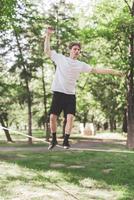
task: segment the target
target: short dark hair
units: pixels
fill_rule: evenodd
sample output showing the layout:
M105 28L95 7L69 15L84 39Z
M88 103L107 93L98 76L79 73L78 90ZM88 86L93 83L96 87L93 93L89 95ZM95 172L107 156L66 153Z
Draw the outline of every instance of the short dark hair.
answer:
M80 50L81 49L81 45L80 42L71 42L69 45L69 49L72 49L73 46L79 46Z

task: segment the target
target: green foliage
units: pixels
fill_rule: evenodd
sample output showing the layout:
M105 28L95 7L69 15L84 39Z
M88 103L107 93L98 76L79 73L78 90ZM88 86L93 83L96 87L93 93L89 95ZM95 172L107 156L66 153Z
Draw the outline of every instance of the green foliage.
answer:
M54 27L55 29L55 38L53 38L52 45L54 49L63 53L63 54L67 54L68 47L68 43L74 41L75 41L78 36L77 30L78 24L77 20L74 16L73 14L74 8L73 4L69 3L65 3L65 1L61 1L58 3L56 3L52 5L52 6L48 12L49 13L47 18L46 19L48 24Z
M16 8L17 0L1 0L0 9L0 23L1 27L0 29L3 30L8 30L10 27L10 22L13 21L12 18L15 14L16 12Z
M129 42L129 36L133 30L134 22L129 12L128 7L124 1L115 2L111 0L109 1L105 0L98 4L95 10L93 16L89 16L89 22L86 22L90 25L85 27L81 30L80 35L83 40L85 46L85 50L89 56L85 57L85 61L92 66L106 68L112 68L117 69L123 71L127 74L129 67L129 54L128 50ZM115 77L108 75L96 75L89 77L88 82L89 88L84 90L92 93L94 100L101 104L100 108L104 112L106 117L106 121L112 118L116 119L119 122L121 122L123 118L123 112L126 107L126 92L127 86L126 77Z
M10 77L8 77L10 83L6 83L7 79L1 79L2 90L1 93L2 95L3 109L5 105L3 100L6 99L6 94L12 94L15 100L13 104L10 104L10 109L14 108L14 104L17 102L26 111L26 106L28 94L26 88L26 80L29 84L29 90L33 109L34 121L43 121L45 115L46 116L50 106L50 86L54 72L53 64L43 55L44 28L51 24L55 29L55 33L52 39L52 48L68 56L67 50L69 41L81 41L82 45L81 60L94 67L98 67L111 68L123 71L127 73L129 69L129 63L130 63L128 50L129 40L129 35L134 31L134 20L130 14L128 7L123 0L116 1L110 0L106 0L102 1L95 6L93 17L88 12L85 16L80 13L81 19L75 15L75 7L71 4L64 1L51 5L51 8L44 15L40 14L35 6L27 1L16 1L14 0L10 1L6 0L1 2L1 24L0 43L2 59L2 70L9 69ZM77 98L78 105L76 117L78 121L86 122L90 122L94 119L96 122L100 121L103 123L113 117L121 124L123 116L124 109L126 106L126 80L123 78L110 76L82 74L78 83ZM83 21L82 28L78 21ZM97 115L101 116L100 118L96 118ZM8 99L10 102L10 95L9 95ZM46 109L45 114L44 113L44 109Z

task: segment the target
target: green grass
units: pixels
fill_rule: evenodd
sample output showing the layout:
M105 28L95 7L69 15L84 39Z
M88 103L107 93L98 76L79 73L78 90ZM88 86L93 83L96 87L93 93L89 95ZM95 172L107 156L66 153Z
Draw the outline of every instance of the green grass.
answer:
M24 148L28 147L26 148L37 147L44 147L48 146L48 144L44 142L43 144L43 142L39 142L35 141L30 145L29 146L28 141L16 141L12 143L9 142L9 143L6 141L0 141L0 147L13 147Z
M123 142L113 141L109 143L94 143L93 146L98 149L119 150L123 153L116 153L84 151L64 151L46 152L45 148L48 144L36 142L29 146L27 142L27 139L20 135L12 134L16 142L14 143L8 143L4 140L0 142L0 146L6 149L6 152L0 152L0 200L51 200L68 199L90 200L94 199L99 200L133 200L134 192L134 175L133 171L134 163L133 153L129 154L123 152L126 148ZM81 136L80 134L76 134L71 137L74 143L80 141L89 140L95 142L96 139ZM33 136L42 138L44 136L43 131L37 131L33 132ZM8 153L6 147L13 147ZM42 148L41 153L39 148L38 147ZM37 150L33 150L34 147Z
M103 152L81 151L72 151L68 151L36 152L32 153L32 152L17 151L13 152L0 152L0 200L15 200L13 199L22 200L60 200L58 199L67 200L65 199L71 200L75 199L84 200L90 200L94 199L99 200L134 200L134 153L113 153Z

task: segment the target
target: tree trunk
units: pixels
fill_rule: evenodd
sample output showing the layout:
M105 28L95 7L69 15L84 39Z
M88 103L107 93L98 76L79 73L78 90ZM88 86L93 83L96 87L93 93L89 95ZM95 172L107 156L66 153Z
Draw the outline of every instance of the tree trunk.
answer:
M89 113L85 112L84 113L83 124L85 128L87 121L87 114Z
M99 131L101 127L100 123L97 123L96 125L97 131Z
M27 95L28 111L28 135L31 136L32 136L32 117L31 106L32 108L31 93L29 87L29 83L27 75L27 65L26 67L25 63L21 47L19 40L19 37L15 27L13 23L12 25L14 32L17 44L18 52L19 50L21 60L21 64L23 67L24 73L25 71L26 76L24 80L25 80ZM32 138L28 138L28 143L31 144L32 144Z
M32 106L31 93L29 87L28 81L26 80L25 79L26 85L27 95L28 105L27 103L28 109L28 135L31 136L32 136L32 108L31 110ZM32 144L32 138L28 138L28 143L31 144Z
M129 149L134 149L134 79L133 81L134 77L133 62L134 62L131 57L131 66L130 73L128 77L128 100L127 115L127 122L128 126L127 128L128 132L127 141L127 145ZM134 40L132 37L131 40L131 51L134 51L133 44L134 46ZM134 55L133 57L134 60ZM134 54L134 52L132 53Z
M129 149L134 149L134 87L132 77L132 71L131 73L131 77L129 81L129 85L128 96L128 106L127 121L128 126L127 128L128 132L127 139L127 145Z
M109 121L110 127L110 132L113 132L114 130L114 119L112 118L111 117Z
M4 129L5 134L8 142L13 142L13 141L10 135L8 130ZM4 121L1 115L0 116L0 122L2 126L6 128L5 122Z
M103 126L104 130L107 130L108 128L108 122L105 122Z
M125 108L124 113L123 120L122 131L126 133L127 133L127 110Z
M46 140L48 141L50 137L49 121L48 117L47 106L47 101L46 88L44 78L44 69L42 65L42 78L43 92L43 97L44 111L44 129L46 133Z
M114 120L113 124L114 122L114 130L118 129L117 128L116 124L116 120Z
M49 141L50 135L50 127L48 122L46 121L45 125L46 137L46 141Z
M128 97L127 101L128 99L127 106L127 121L128 125L127 130L128 128L127 143L127 147L130 149L134 149L134 32L132 32L130 36L130 70L128 76L128 96L126 97ZM134 0L133 2L131 13L133 19L134 17Z

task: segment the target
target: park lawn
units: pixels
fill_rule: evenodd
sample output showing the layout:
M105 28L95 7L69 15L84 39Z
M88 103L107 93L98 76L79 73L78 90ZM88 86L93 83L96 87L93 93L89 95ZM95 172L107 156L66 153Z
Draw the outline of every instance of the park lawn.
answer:
M34 152L24 151L0 152L0 200L70 200L77 199L82 200L133 200L134 198L134 152L126 153L96 152L90 151L74 151L68 150L66 151L55 151L47 152L49 151Z

